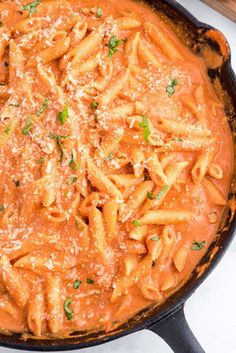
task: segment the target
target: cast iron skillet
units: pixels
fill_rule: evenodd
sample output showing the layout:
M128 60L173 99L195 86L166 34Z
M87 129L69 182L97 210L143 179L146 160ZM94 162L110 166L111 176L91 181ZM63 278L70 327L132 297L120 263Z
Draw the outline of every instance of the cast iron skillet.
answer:
M200 262L185 285L170 297L160 306L150 306L109 333L101 332L75 332L65 339L48 339L38 340L31 338L24 340L17 334L9 336L0 333L0 345L17 349L44 351L69 350L95 346L143 329L148 329L158 334L168 343L175 353L204 353L189 327L185 318L183 308L185 302L189 297L206 278L220 260L234 237L236 225L236 216L232 208L228 207L224 215L216 237L205 256ZM233 136L235 132L236 110L236 78L232 70L230 62L230 53L227 42L221 33L206 24L201 23L180 5L173 0L145 0L162 14L164 20L170 24L183 42L191 48L194 52L203 57L208 68L208 73L216 92L224 103ZM236 191L234 184L236 172L234 174L230 191L229 204L233 205L233 201Z

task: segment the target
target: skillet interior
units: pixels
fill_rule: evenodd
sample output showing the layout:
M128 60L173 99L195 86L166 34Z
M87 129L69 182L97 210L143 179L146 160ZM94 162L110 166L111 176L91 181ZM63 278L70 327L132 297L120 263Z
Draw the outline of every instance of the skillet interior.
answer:
M226 210L216 237L206 254L183 287L182 287L170 297L160 306L152 306L144 310L109 333L101 332L76 332L72 334L66 339L49 339L38 340L30 338L25 341L17 334L9 336L0 333L0 345L14 348L30 350L65 350L76 349L91 346L109 341L141 329L147 328L172 312L183 303L202 282L221 258L233 238L236 225L236 217L233 206L236 191L235 184L236 173L235 169L230 191L229 202L230 207ZM159 11L165 20L175 31L180 38L193 52L203 57L208 69L208 73L217 94L224 103L233 137L235 133L236 115L236 78L232 70L230 62L230 52L225 38L218 32L211 27L199 22L181 6L172 0L148 0L147 2Z

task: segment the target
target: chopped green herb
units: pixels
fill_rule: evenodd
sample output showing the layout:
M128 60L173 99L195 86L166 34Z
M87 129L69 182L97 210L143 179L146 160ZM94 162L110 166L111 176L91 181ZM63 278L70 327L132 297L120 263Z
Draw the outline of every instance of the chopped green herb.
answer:
M82 283L83 282L77 279L74 281L73 287L74 289L78 289Z
M78 170L79 166L79 163L75 160L74 155L72 150L71 157L71 159L69 163L69 166L74 170Z
M10 131L12 130L13 124L11 123L5 128L4 133L7 135L9 135Z
M97 6L97 10L96 14L99 19L102 15L102 8L98 7Z
M98 108L99 104L98 102L94 101L92 103L91 101L90 107L92 110L96 110Z
M73 176L69 178L67 182L68 185L70 185L76 182L77 180L77 176Z
M194 250L202 250L206 243L206 241L204 240L201 242L196 241L194 240L192 244L192 245L191 249Z
M178 137L174 138L173 140L180 142L184 141L183 140L182 138Z
M147 197L148 199L153 200L153 194L151 192L147 192Z
M113 35L110 39L108 44L105 45L109 48L108 57L112 58L113 54L114 54L119 50L117 49L122 43L126 42L126 40L120 39L118 39L116 35Z
M55 140L60 153L60 162L62 162L64 155L63 148L61 142L62 139L66 139L70 136L68 135L59 135L50 133L49 136L51 138Z
M4 205L0 205L0 212L3 212L5 209Z
M87 278L87 284L94 284L94 280L89 278Z
M58 115L58 119L61 125L63 125L65 123L69 116L69 105L67 102L63 109Z
M18 180L13 180L13 182L14 182L16 187L19 187L20 185L20 181Z
M110 161L112 159L113 155L113 154L111 151L108 156L105 158L104 157L104 161Z
M10 103L9 106L19 107L21 103L22 102L18 103Z
M41 164L45 161L45 157L42 157L37 160L36 161L37 164Z
M146 116L144 115L142 115L142 123L139 124L139 126L143 128L143 135L146 142L149 143L149 139L150 131L148 120Z
M29 11L29 17L30 17L36 12L36 8L41 2L41 0L37 0L27 5L21 7L22 10Z
M158 236L154 236L150 239L153 241L158 242L160 239L160 237Z
M164 185L158 194L157 193L156 200L160 200L162 198L169 188L169 185L165 184L167 185Z
M175 93L175 87L177 86L178 82L176 79L172 79L171 84L166 87L166 91L170 97L171 96Z
M41 107L37 113L36 114L37 117L39 117L44 111L45 110L48 108L48 103L49 99L47 98L46 97Z
M71 308L70 309L70 305L72 302L72 298L69 298L65 300L64 305L64 309L67 319L67 320L71 320L73 318L73 314L74 314Z
M135 220L132 221L132 224L135 226L133 227L137 227L141 224L140 223L139 221L135 219Z
M84 230L84 226L81 224L80 224L78 220L75 220L76 227L79 231L83 231Z
M32 118L30 117L28 117L26 123L26 124L22 130L22 132L24 135L28 135L31 129L32 125Z

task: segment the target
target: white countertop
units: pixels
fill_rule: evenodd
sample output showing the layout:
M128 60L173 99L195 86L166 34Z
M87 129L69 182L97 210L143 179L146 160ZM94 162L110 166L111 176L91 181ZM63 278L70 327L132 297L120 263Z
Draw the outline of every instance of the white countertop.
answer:
M236 278L235 274L236 264L236 238L227 253L216 269L190 299L186 305L185 311L188 322L194 333L207 353L236 353L236 317ZM104 345L78 351L81 353L169 353L173 352L158 336L151 332L144 330L143 331L133 334ZM224 33L228 40L232 50L232 61L234 70L236 71L236 24L227 19L205 5L198 0L178 0L181 4L187 8L199 19L203 22L213 25ZM0 353L15 353L18 351L2 348L0 348Z

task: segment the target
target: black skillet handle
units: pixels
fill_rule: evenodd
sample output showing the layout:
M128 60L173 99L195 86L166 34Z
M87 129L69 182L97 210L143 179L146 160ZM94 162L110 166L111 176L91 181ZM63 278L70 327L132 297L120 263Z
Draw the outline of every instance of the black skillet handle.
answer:
M184 312L183 305L181 305L176 311L170 314L155 324L147 328L149 329L157 334L167 342L167 343L172 349L176 353L205 353L205 352L195 337L188 324L185 317Z

